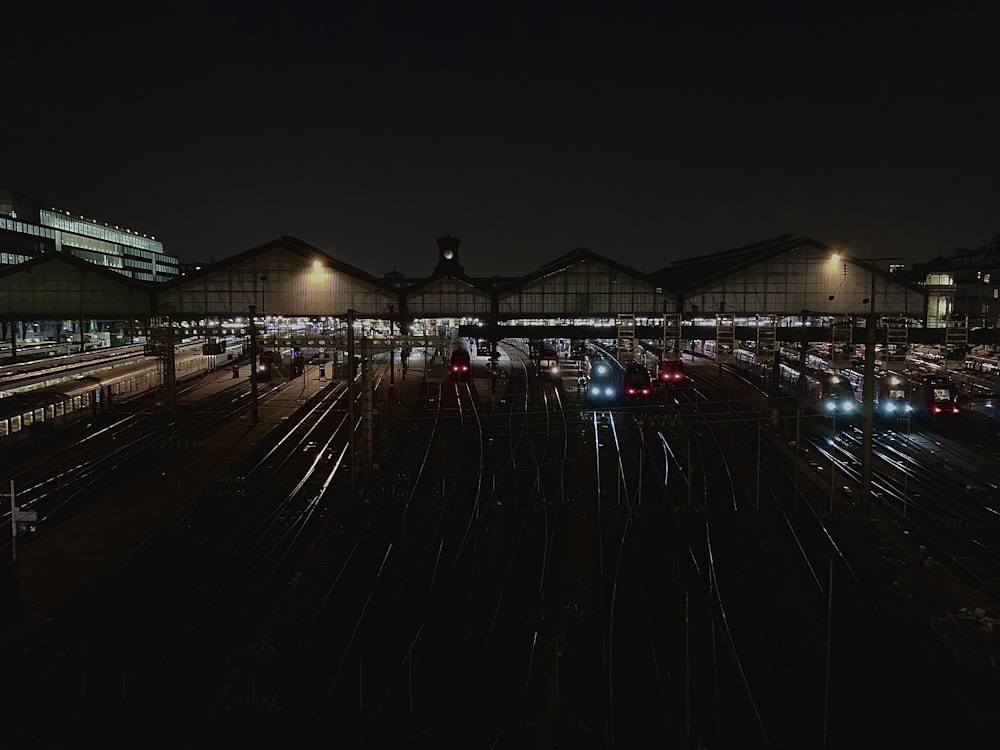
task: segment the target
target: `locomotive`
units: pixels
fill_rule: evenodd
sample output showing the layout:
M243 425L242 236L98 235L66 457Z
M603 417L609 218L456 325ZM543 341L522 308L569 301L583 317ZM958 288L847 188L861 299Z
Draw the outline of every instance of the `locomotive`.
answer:
M628 399L639 399L649 397L651 390L651 379L650 374L646 367L640 363L632 361L625 364L622 379L622 393Z
M537 373L540 378L558 378L560 370L559 367L559 358L555 347L547 342L543 342L537 353Z
M661 383L669 386L678 385L684 382L685 376L685 369L682 360L664 360L659 362L657 378Z
M452 344L449 363L449 371L454 378L459 381L471 381L471 359L469 351L464 342L457 341Z
M959 384L952 378L946 375L933 374L925 376L912 384L911 399L915 414L920 417L927 418L939 416L952 416L961 414L963 405L968 404L968 399L961 391Z
M616 403L619 393L619 375L620 371L616 363L603 359L593 359L587 358L586 390L587 398L591 403Z

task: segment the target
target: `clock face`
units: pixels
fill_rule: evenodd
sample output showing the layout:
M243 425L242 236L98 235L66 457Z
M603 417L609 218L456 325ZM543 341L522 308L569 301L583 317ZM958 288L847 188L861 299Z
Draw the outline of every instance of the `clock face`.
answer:
M449 260L453 259L454 255L454 251L450 249L448 249L444 251L444 258Z

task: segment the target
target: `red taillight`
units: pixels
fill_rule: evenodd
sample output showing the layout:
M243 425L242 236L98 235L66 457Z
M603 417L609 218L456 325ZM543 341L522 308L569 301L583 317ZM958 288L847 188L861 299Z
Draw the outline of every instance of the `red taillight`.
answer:
M942 411L940 407L935 406L933 409L933 413L938 414L936 413L941 413L941 411Z

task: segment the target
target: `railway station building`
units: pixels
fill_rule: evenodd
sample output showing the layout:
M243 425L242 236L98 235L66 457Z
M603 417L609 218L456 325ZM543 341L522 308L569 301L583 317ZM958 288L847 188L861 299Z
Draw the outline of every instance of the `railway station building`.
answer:
M814 238L783 235L740 247L669 264L652 273L644 273L587 249L577 249L553 259L526 276L471 278L461 266L460 238L438 237L438 260L429 276L410 280L393 273L379 278L295 237L280 237L194 271L154 285L116 273L110 277L67 253L38 253L30 260L0 269L0 317L9 325L11 321L70 315L82 321L104 321L124 329L129 321L214 324L256 317L260 332L290 332L293 320L319 331L342 325L349 315L369 332L419 332L441 326L473 338L616 338L623 322L635 337L662 338L671 326L682 339L728 337L755 339L763 327L775 330L779 341L830 340L839 325L851 339L871 316L883 327L891 321L917 340L943 346L956 340L945 335L951 316L935 314L940 293L871 261L852 257Z

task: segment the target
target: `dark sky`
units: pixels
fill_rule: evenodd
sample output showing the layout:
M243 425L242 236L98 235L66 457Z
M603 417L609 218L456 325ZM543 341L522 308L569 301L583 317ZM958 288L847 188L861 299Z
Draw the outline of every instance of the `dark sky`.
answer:
M375 10L341 10L334 4L208 2L194 15L172 10L100 17L90 4L68 17L62 5L26 11L18 34L6 34L5 106L0 106L0 185L37 197L47 204L154 235L184 261L221 259L284 234L297 236L370 273L428 274L437 260L436 235L462 236L460 259L470 275L519 275L580 246L649 272L676 260L787 233L805 234L865 256L900 256L911 263L987 242L999 231L997 48L988 25L969 18L959 25L935 16L825 18L779 1L737 18L719 3L698 20L662 4L624 9L613 3L539 4L535 12L506 13L500 3L427 13L424 4L355 3Z

